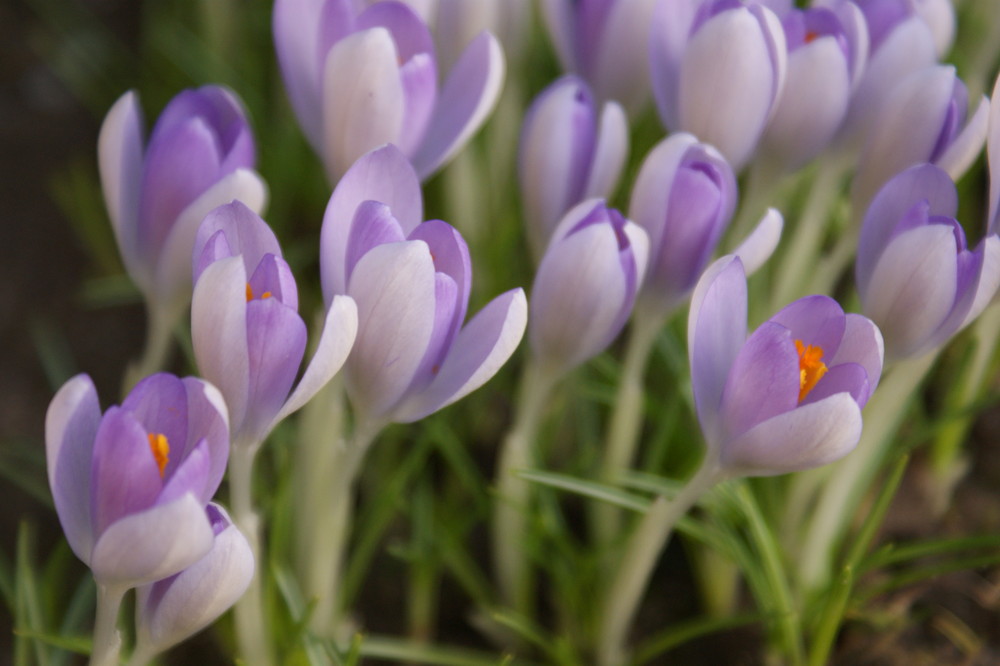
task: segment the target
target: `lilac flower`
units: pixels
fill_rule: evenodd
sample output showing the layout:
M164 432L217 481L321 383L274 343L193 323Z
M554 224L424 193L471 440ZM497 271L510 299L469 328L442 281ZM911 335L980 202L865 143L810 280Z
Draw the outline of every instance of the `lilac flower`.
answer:
M390 145L366 154L347 172L335 190L326 211L321 236L321 275L326 302L345 292L358 303L358 339L346 365L347 389L353 405L362 418L374 422L417 420L463 397L492 377L518 346L526 324L527 304L521 288L499 295L464 326L471 286L471 266L467 246L456 229L438 219L422 223L422 203L417 176L398 149Z
M192 340L197 363L204 376L220 388L230 408L233 441L259 445L278 422L308 402L341 368L352 346L357 330L357 310L351 298L339 295L331 302L317 349L298 386L291 391L306 348L306 327L298 312L297 284L267 223L238 201L213 210L200 226L195 244L195 287L192 308Z
M864 16L853 2L842 2L833 10L822 8L791 11L781 16L788 52L788 66L783 94L778 102L762 139L761 153L784 170L789 171L800 167L814 158L829 144L845 118L853 91L864 72L868 53L868 36Z
M686 131L717 147L737 172L749 160L781 95L788 56L781 22L771 10L757 3L743 4L735 0L661 0L654 15L650 56L654 96L663 122L670 131Z
M630 315L646 269L649 243L646 232L598 199L585 201L569 211L556 229L539 266L533 286L529 335L534 356L539 364L554 373L565 373L602 351L619 333Z
M745 476L782 474L830 463L854 449L861 435L861 409L877 386L882 367L883 351L881 335L873 323L861 315L845 314L837 303L826 296L810 296L791 303L746 337L747 293L745 276L740 258L729 255L711 264L694 291L688 323L688 347L693 389L698 415L710 454L726 473Z
M975 112L967 116L968 92L952 66L932 66L911 74L897 84L886 98L872 125L871 132L864 148L852 190L852 203L857 211L863 210L880 187L893 176L910 166L926 162L936 164L957 180L965 172L978 155L986 138L990 101L983 95Z
M78 375L67 382L51 401L46 418L46 451L49 481L59 518L73 553L89 566L99 584L125 589L159 580L183 570L210 552L214 533L204 510L222 480L229 451L227 415L222 397L210 384L192 377L181 379L169 374L155 374L138 383L122 404L101 414L95 387L87 375Z
M220 505L209 503L206 510L214 537L211 548L205 556L179 573L151 584L138 588L136 604L136 648L132 658L133 662L140 663L193 635L209 625L236 602L248 588L254 572L254 559L249 544Z
M600 101L617 100L631 113L637 112L649 97L649 42L651 19L656 0L544 0L541 6L546 26L564 70L577 74L590 84Z
M531 242L537 256L542 253L553 230L568 210L585 199L610 196L619 178L628 150L628 121L620 106L614 102L606 102L599 112L590 89L584 81L574 76L565 76L546 88L535 100L527 111L521 133L519 171L523 203Z
M198 225L210 209L237 198L256 211L263 207L266 196L265 185L253 169L255 158L254 142L241 103L231 91L218 86L206 86L178 94L161 113L144 150L141 112L135 92L125 93L106 115L99 138L99 164L104 197L125 267L153 310L165 311L171 320L180 314L191 296L191 248Z
M439 95L437 66L430 30L411 9L400 2L379 2L360 12L352 0L278 0L274 6L273 25L277 54L293 108L314 150L322 157L330 180L336 182L358 157L387 141L396 144L409 157L422 179L428 177L449 161L486 119L498 99L504 72L503 52L495 38L486 31L473 40L449 74Z
M916 356L938 347L978 316L994 296L1000 283L1000 239L992 231L971 252L967 247L964 231L955 218L958 202L954 184L945 172L933 165L919 165L906 170L888 182L873 200L863 221L856 265L856 278L864 311L880 326L885 336L888 357L895 358Z

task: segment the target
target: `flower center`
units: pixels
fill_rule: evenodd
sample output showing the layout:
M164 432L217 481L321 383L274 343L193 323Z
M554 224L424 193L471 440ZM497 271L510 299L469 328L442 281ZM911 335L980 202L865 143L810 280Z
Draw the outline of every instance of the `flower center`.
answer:
M801 340L794 340L799 358L800 380L800 389L798 399L799 403L806 397L828 370L827 366L822 361L823 349L818 346L804 345Z
M169 461L169 454L170 448L167 438L164 434L156 433L149 433L147 436L152 453L158 466L160 477L163 478L166 466Z
M251 286L248 282L246 285L246 301L249 302L254 299L254 294ZM260 299L263 300L271 297L272 293L270 291L266 291L261 294Z

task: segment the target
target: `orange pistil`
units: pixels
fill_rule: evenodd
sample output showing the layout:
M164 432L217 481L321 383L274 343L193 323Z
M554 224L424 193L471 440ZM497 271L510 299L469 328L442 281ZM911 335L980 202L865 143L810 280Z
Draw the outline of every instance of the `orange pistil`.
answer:
M805 345L799 340L794 340L799 357L800 379L800 389L798 399L799 403L806 397L828 370L827 366L822 361L823 349L817 346Z
M254 294L252 288L248 282L246 285L246 301L249 302L254 299ZM266 291L261 295L261 301L262 300L272 297L272 292Z
M808 44L812 42L819 37L818 33L811 31L807 31L804 37L804 44Z
M160 478L164 478L165 468L169 461L169 452L170 448L166 436L162 434L149 433L147 436L152 453L159 469Z

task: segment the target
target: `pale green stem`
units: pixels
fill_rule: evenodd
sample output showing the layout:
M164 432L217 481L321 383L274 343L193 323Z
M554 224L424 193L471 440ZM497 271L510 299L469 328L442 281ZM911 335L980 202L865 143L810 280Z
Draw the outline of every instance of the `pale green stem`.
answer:
M94 632L90 662L90 666L118 666L121 646L121 637L117 628L117 619L123 598L129 588L119 586L97 583L98 592Z
M140 643L135 649L127 662L129 666L142 666L149 663L156 656L161 652L158 650L152 649L147 645Z
M349 541L354 491L361 464L370 445L383 426L381 421L362 420L356 424L350 441L324 442L330 450L324 457L325 468L329 473L325 480L327 485L316 500L320 509L312 515L315 522L306 528L314 531L313 550L310 567L306 572L305 591L315 603L310 622L312 629L321 636L338 636L343 620L342 578Z
M645 310L636 309L628 341L609 427L606 436L603 463L601 467L601 481L607 484L618 483L622 474L630 468L634 461L642 419L644 391L643 376L658 334L664 322L664 317ZM608 544L619 534L621 527L621 510L610 503L595 503L592 519L593 534L597 544Z
M811 186L806 206L798 220L788 224L786 230L794 227L789 243L782 255L775 282L771 311L779 309L796 298L805 295L802 291L807 273L814 268L826 229L832 205L840 194L840 181L844 171L841 164L834 160L820 165Z
M529 482L516 476L514 472L534 466L534 445L549 398L558 378L557 373L541 368L534 362L530 362L524 367L515 422L501 444L495 480L497 495L493 517L492 533L494 557L499 588L505 602L527 617L532 617L532 580L525 547L530 506L531 487Z
M149 375L164 370L171 345L173 327L183 314L183 307L175 304L155 305L147 302L147 326L145 347L142 356L127 367L123 381L123 395L127 394L139 381Z
M265 553L261 546L260 521L253 507L252 496L252 477L253 463L261 444L236 440L231 447L229 471L230 488L234 522L248 541L255 561L254 575L246 592L236 605L234 610L240 659L250 666L270 666L274 661L268 625L264 615L262 575L267 569Z
M758 160L750 167L746 177L742 195L742 199L737 216L730 228L729 238L742 239L752 230L767 208L777 188L780 174L774 169L773 165Z
M832 571L834 550L875 476L881 468L911 399L917 392L937 357L937 353L933 352L918 358L901 361L894 366L876 390L864 409L864 427L857 449L833 465L828 480L821 488L816 506L810 515L810 521L804 541L805 546L798 560L802 582L807 590L815 590L826 584Z
M634 530L604 596L598 646L598 663L602 666L620 666L627 663L626 635L633 621L658 560L668 542L674 527L704 493L725 477L713 455L707 453L700 468L679 493L670 502L661 496L655 500Z

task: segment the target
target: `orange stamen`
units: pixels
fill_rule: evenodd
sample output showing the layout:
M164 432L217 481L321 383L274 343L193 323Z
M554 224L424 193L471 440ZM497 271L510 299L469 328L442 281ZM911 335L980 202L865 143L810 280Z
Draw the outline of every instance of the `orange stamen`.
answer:
M802 401L816 385L829 369L822 361L823 349L818 346L805 345L799 340L794 340L799 357L800 379L800 388L798 402Z
M246 285L246 301L249 302L254 299L254 294L251 286L248 282ZM266 299L272 297L272 292L266 291L260 296L261 300Z
M808 44L812 42L819 37L818 33L811 31L807 31L804 37L804 44Z
M160 478L164 478L165 468L169 461L169 453L170 447L166 435L150 433L146 436L148 436L149 445L159 469Z

